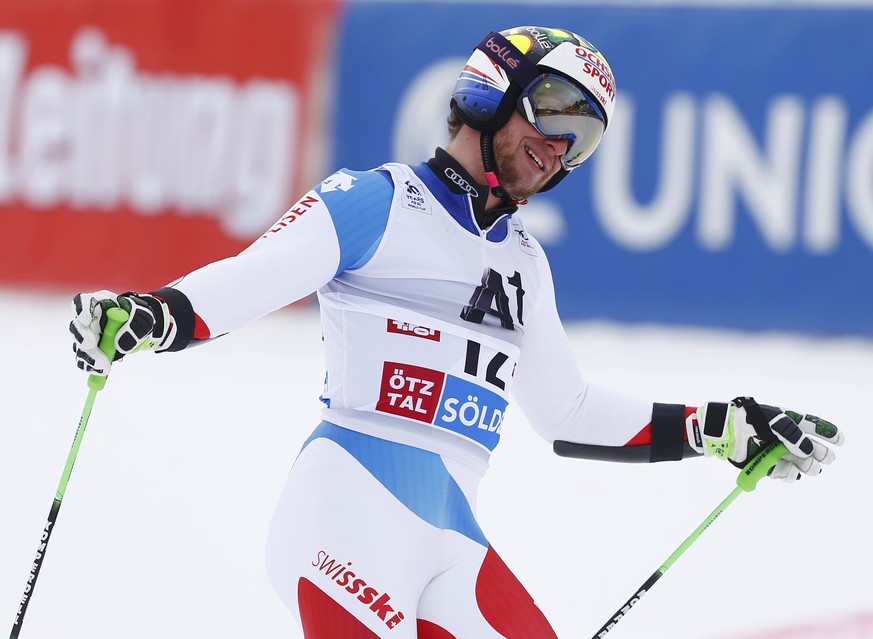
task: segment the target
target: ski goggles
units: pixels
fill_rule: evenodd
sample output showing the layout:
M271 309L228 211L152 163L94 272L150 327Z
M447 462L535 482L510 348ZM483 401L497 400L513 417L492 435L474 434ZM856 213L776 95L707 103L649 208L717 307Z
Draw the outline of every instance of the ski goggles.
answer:
M602 110L595 100L579 87L563 77L552 74L544 74L529 84L518 99L517 106L520 112L539 133L548 139L568 139L570 143L568 149L561 159L562 167L568 171L578 166L592 154L599 143L606 127Z

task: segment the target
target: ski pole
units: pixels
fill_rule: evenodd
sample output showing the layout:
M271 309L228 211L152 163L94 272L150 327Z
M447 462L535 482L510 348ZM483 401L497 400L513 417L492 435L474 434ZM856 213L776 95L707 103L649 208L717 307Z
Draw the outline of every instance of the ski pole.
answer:
M43 529L39 545L10 634L10 639L18 639L24 618L33 593L46 551L59 511L97 393L104 388L107 377L91 374L87 381L89 390L74 439L64 467L48 517ZM107 320L98 346L111 362L115 358L115 337L119 329L128 318L128 313L118 307L107 309Z
M784 444L775 440L764 448L744 466L736 481L737 485L733 490L663 563L615 613L605 625L593 635L591 639L602 639L654 585L663 575L740 494L753 491L761 478L765 477L783 455L788 452Z

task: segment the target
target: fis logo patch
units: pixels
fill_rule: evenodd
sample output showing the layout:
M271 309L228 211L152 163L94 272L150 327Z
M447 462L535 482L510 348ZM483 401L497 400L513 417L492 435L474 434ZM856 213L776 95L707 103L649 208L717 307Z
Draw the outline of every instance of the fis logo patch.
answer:
M535 257L537 256L537 251L533 244L531 243L530 238L523 229L517 229L516 232L518 234L519 242L519 246L523 252Z
M399 188L403 189L401 200L402 207L411 210L431 215L430 205L424 194L424 187L420 184L413 184L408 180Z

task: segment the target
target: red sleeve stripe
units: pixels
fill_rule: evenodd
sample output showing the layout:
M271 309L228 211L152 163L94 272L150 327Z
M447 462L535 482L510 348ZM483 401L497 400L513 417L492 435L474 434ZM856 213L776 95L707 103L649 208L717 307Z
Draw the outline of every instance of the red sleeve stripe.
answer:
M651 445L652 441L652 427L651 422L645 426L626 443L625 446L634 446ZM685 418L696 412L697 407L691 406L686 406L685 411ZM684 428L682 435L684 441L687 441L687 432Z
M211 339L211 333L207 325L199 315L195 313L194 316L194 330L192 339L195 341Z

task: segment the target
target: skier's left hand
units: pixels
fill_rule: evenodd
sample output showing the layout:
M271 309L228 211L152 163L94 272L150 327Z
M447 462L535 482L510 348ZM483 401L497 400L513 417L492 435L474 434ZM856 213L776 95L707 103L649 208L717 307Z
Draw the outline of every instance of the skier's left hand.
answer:
M829 464L836 458L831 446L842 445L845 436L831 423L813 415L803 414L768 405L758 404L752 397L739 397L728 403L710 402L699 407L686 421L689 444L704 455L726 459L740 468L765 445L777 439L784 443L789 452L780 459L770 473L770 477L792 482L804 475L815 476L821 472L823 464Z

